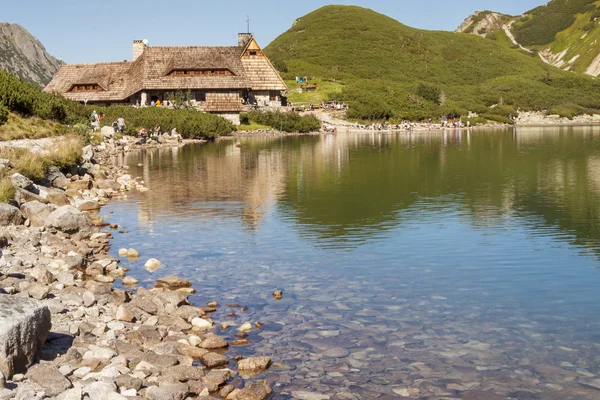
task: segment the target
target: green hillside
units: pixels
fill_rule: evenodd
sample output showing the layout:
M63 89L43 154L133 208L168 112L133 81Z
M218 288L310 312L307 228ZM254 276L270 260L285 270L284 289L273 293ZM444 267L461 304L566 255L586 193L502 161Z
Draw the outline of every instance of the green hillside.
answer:
M576 19L576 14L583 14L594 11L597 11L596 0L553 0L547 4L536 8L527 12L522 18L515 23L513 30L516 40L521 44L525 46L544 45L552 43L555 39L557 34L573 25Z
M473 35L420 30L408 27L391 18L363 8L351 6L326 6L297 20L293 27L273 41L265 50L285 79L303 76L344 84L339 92L329 96L348 101L351 107L348 117L364 119L390 118L395 119L421 119L446 115L465 115L469 110L486 115L489 119L503 120L517 108L568 110L569 114L600 111L600 84L588 77L565 72L544 64L539 58Z

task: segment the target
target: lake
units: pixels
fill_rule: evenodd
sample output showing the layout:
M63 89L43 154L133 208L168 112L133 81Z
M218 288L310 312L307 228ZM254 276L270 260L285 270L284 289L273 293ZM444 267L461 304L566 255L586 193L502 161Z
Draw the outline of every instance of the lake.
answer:
M132 177L140 176L149 191L134 191L102 209L109 222L124 225L124 233L114 232L112 255L122 247L134 247L142 253L139 261L125 264L142 285L151 286L161 276L175 274L192 281L198 293L189 299L199 307L214 299L221 305L212 318L234 326L218 333L231 340L243 322L264 324L249 335L250 346L230 347L229 355L269 355L275 365L257 378L271 381L277 399L311 398L306 392L321 394L323 399L541 399L600 399L600 127L554 127L480 131L340 133L333 135L246 138L170 149L149 149L129 154L117 162L129 164ZM144 262L153 256L165 264L153 274L144 269ZM272 297L275 288L284 291L281 301Z

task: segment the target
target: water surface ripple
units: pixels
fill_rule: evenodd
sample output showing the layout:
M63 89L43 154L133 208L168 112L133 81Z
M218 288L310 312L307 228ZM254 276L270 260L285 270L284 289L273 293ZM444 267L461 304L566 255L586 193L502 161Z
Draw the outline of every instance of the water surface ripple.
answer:
M566 400L600 398L600 270L600 128L580 127L572 128L534 128L485 132L375 133L276 138L229 140L203 146L149 150L128 155L123 161L151 190L130 193L126 199L114 201L102 211L127 229L114 235L113 254L121 247L136 247L143 257L130 265L132 275L149 287L161 275L176 274L192 280L198 293L190 299L200 306L214 299L223 305L213 318L239 326L246 321L263 321L265 328L250 335L252 346L229 349L233 355L270 355L277 364L260 377L273 381L276 399L290 399L293 391L310 391L341 399L369 399L373 398ZM166 264L153 274L143 270L144 261L153 256ZM284 290L284 298L278 302L270 295L275 288ZM233 302L249 307L246 312L224 306ZM236 331L232 327L221 334L231 338Z

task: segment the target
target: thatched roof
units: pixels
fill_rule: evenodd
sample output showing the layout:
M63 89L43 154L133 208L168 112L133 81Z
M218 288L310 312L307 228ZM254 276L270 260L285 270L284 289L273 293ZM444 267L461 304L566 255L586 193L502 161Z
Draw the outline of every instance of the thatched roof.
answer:
M224 47L146 47L142 55L132 62L102 63L70 65L63 65L45 90L51 92L56 92L68 98L79 101L123 101L142 90L242 90L240 89L284 91L288 88L268 60L261 52L259 56L246 56L245 51L249 45L258 46L253 39L245 47L236 46ZM203 70L227 70L227 75L202 76L198 75L174 76L173 71L201 71ZM103 90L89 92L72 92L73 85L99 85Z

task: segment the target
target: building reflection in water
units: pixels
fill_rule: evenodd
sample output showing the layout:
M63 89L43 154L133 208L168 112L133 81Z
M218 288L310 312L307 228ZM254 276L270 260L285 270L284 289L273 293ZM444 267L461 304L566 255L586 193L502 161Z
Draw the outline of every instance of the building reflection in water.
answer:
M215 217L241 225L247 231L258 230L269 212L278 212L307 239L364 240L378 232L391 229L411 217L412 212L451 207L474 226L496 224L500 218L524 217L536 228L556 227L579 244L598 246L600 235L593 226L600 218L600 128L523 128L491 132L462 130L423 132L377 132L280 138L272 137L221 141L208 145L146 150L130 154L120 161L131 166L132 176L142 176L149 191L138 193L139 223L150 229L155 220L165 217L199 221Z

